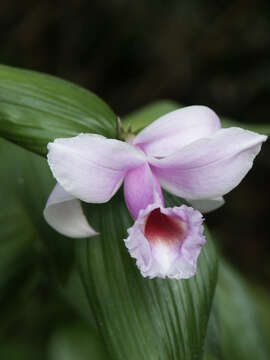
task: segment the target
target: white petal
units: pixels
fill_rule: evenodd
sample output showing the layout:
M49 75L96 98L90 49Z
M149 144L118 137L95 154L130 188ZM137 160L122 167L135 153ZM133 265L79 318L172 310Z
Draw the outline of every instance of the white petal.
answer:
M215 134L208 138L204 138L196 141L170 156L162 159L151 159L151 168L157 176L162 186L168 191L187 200L193 200L215 198L223 196L237 186L252 167L254 158L259 152L261 148L262 142L266 141L267 137L256 133L238 128L219 129Z
M75 197L84 201L94 203L100 203L108 201L114 194L118 190L127 171L142 164L145 160L145 156L143 152L124 142L112 139L107 139L103 136L92 134L82 134L75 137L62 139L57 139L48 145L49 152L48 157L49 165L56 179L64 189Z
M86 218L83 213L80 201L75 198L71 195L66 192L58 183L54 188L49 197L44 210L44 216L49 225L53 227L57 231L62 234L69 237L75 238L79 238L90 237L98 234L92 229L88 223Z
M159 118L140 132L133 141L133 144L138 146L145 151L148 155L156 157L164 157L169 155L200 138L209 136L215 132L221 127L219 118L211 109L205 106L189 106L169 113Z

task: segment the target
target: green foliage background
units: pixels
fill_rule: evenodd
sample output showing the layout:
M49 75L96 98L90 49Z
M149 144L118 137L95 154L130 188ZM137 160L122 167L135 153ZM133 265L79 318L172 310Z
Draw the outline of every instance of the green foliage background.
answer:
M238 274L226 263L221 260L218 273L214 242L206 228L207 243L200 257L197 275L191 279L180 281L142 278L122 241L132 221L125 207L121 191L109 204L84 206L92 224L102 235L91 239L77 240L66 239L49 228L42 216L42 210L54 183L45 160L41 157L46 151L45 143L52 139L54 127L48 126L48 108L50 112L52 124L58 129L57 136L71 136L82 131L80 121L91 131L107 135L108 130L113 133L115 116L105 103L89 92L47 76L5 67L0 68L1 89L0 96L0 135L18 144L17 146L1 139L0 149L2 160L0 167L2 183L0 194L2 207L0 219L0 312L1 316L0 339L0 354L2 359L106 359L119 360L123 358L136 359L238 359L269 359L269 324L265 316L269 307L268 295L264 296L262 301L258 301L254 295L254 287L250 290ZM133 126L135 131L161 115L180 105L163 101L149 106L124 118L124 124ZM165 198L168 206L179 205L179 200L167 194ZM76 120L74 109L80 109L82 117ZM68 104L70 100L73 105L62 110L63 101ZM252 124L252 128L261 132L261 125ZM36 101L42 92L42 101ZM266 125L263 131L270 133ZM31 153L23 148L24 147L38 154ZM87 104L85 108L80 104Z
M54 183L44 158L26 150L45 155L47 142L58 136L71 136L83 131L95 132L115 137L115 114L102 100L92 93L62 80L0 66L0 136L20 145L14 145L2 139L0 145L0 359L7 360L25 359L72 360L116 358L136 348L139 359L150 356L181 359L200 358L204 346L204 360L223 359L269 359L270 319L269 286L270 277L269 214L269 144L265 144L251 171L241 185L226 197L226 206L206 216L213 240L210 244L210 260L214 257L212 243L217 250L220 261L218 274L213 261L210 269L206 266L209 247L200 260L202 272L190 282L182 282L175 287L171 283L145 282L141 279L121 240L131 219L124 211L120 195L104 208L84 207L88 214L106 213L113 230L100 238L74 242L57 234L43 221L42 210ZM270 13L269 1L186 1L138 0L134 2L98 0L88 1L9 0L2 2L0 14L0 63L43 72L69 80L99 94L136 132L160 115L182 105L205 104L224 116L223 126L239 125L269 135ZM113 227L112 207L121 210L121 228ZM96 217L95 225L102 228L105 224ZM216 295L211 299L216 276ZM207 328L208 312L212 301L212 309Z

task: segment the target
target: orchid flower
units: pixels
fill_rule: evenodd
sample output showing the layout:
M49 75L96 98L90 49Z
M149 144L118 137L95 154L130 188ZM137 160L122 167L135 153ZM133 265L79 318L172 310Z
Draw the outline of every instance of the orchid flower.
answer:
M162 116L126 142L93 134L82 134L71 138L57 139L48 145L48 162L57 183L48 200L44 213L47 222L62 234L73 237L82 237L93 236L97 234L89 224L83 213L79 200L91 203L103 203L109 201L124 181L124 196L129 211L135 221L133 227L128 230L129 237L124 241L131 255L137 259L137 264L144 276L156 277L188 278L194 274L201 246L205 241L202 228L202 216L198 211L184 205L166 209L164 205L161 187L173 194L187 200L190 204L204 212L214 210L224 203L223 196L239 184L252 166L254 159L267 137L236 127L222 129L218 116L206 106L190 106L172 112Z

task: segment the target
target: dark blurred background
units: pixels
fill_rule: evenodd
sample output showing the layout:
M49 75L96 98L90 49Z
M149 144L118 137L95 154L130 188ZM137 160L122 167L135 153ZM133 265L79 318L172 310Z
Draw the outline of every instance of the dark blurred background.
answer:
M242 122L259 123L269 123L270 57L270 2L266 0L217 1L179 0L164 1L160 0L136 1L112 0L67 0L63 1L31 0L18 1L10 0L1 3L0 18L0 62L6 64L44 72L59 76L86 87L99 95L120 115L124 115L136 109L159 99L170 99L186 105L197 104L208 105L219 114ZM240 186L226 197L227 203L223 208L207 216L208 222L226 256L245 274L256 282L268 287L270 279L269 203L270 147L267 143L256 161L255 166Z

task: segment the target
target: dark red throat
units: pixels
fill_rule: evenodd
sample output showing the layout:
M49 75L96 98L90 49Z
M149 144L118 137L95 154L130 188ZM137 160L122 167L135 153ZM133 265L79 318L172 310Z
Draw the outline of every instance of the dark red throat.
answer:
M169 216L161 213L159 208L152 211L146 220L144 232L145 236L149 242L153 245L157 242L162 242L168 244L166 245L171 245L175 246L181 244L185 237L186 231L186 227L185 223L175 216Z

